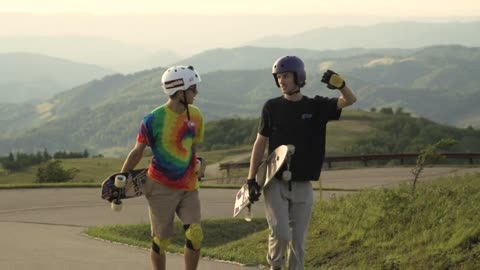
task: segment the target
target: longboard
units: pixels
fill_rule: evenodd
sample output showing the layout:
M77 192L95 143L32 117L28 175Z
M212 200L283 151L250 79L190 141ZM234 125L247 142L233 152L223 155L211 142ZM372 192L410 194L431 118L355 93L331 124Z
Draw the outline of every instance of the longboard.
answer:
M143 186L147 179L147 167L142 169L132 170L127 172L117 173L111 175L103 181L102 186L102 199L109 201L113 210L118 211L122 210L122 199L126 199L141 196L143 195Z
M127 172L117 173L111 175L103 181L101 190L102 196L101 194L102 199L109 201L111 204L111 208L115 211L121 211L122 207L122 200L141 196L145 193L143 187L147 179L148 171L147 167L142 169L132 170ZM199 182L204 175L206 164L202 157L196 157L195 171L199 180Z
M278 147L262 162L257 171L256 178L257 184L261 187L262 191L267 187L276 174L285 162L287 165L287 170L284 171L282 175L282 180L287 181L291 181L290 163L291 157L294 153L295 149L294 145L282 145ZM249 195L248 184L244 184L236 194L233 217L239 216L243 209L247 208L245 215L245 221L251 221L253 217L251 208L252 204L249 199Z

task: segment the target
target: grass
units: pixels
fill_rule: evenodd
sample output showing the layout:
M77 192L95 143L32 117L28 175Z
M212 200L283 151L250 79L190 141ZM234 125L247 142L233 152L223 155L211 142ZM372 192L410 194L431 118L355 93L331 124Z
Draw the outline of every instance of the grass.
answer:
M351 145L354 138L358 138L367 135L372 129L375 122L384 118L381 114L355 110L342 110L341 121L332 121L327 124L326 149L327 155L341 155L346 153L347 151L346 147Z
M347 151L346 146L350 146L353 138L357 138L366 135L372 128L367 121L361 120L344 120L342 121L333 121L328 124L326 142L326 153L332 155L339 155L343 154Z
M227 248L233 243L244 240L247 235L255 235L259 233L263 234L268 226L265 220L261 219L255 219L251 222L238 222L238 220L230 219L228 220L219 219L215 220L206 220L201 223L204 231L204 240L201 251L202 257L218 257L218 254L222 254L222 259L230 261L241 259L245 260L250 257L253 250L244 254L238 254L237 250ZM111 241L124 243L145 248L150 248L151 244L150 228L149 224L140 224L136 225L119 225L96 227L87 229L86 233L92 236L102 238ZM171 241L169 252L178 253L183 253L185 243L183 227L179 222L175 222L175 236Z
M480 174L461 176L420 183L414 195L411 190L411 186L406 184L395 188L376 190L365 190L354 194L316 203L308 235L307 254L305 260L307 269L480 269ZM203 225L206 235L202 255L219 259L240 262L246 264L267 264L265 259L268 232L264 219L257 219L251 224L239 219L224 219L222 220L204 220ZM114 241L124 242L149 248L149 228L147 224L128 226L117 226L90 228L88 234ZM183 244L181 229L177 223L177 234L171 252L181 252Z
M454 268L473 269L480 266L480 205L480 174L462 177L448 178L437 181L420 184L416 194L412 194L410 185L403 185L398 188L378 191L364 191L352 196L337 199L324 203L316 210L312 220L315 225L310 232L309 239L317 239L309 242L308 250L320 250L314 254L307 254L308 265L314 268L340 268L353 267L358 268L417 269L439 269Z
M62 167L65 169L75 168L79 170L74 179L70 180L68 184L72 183L75 185L79 183L90 183L94 184L96 183L100 184L104 179L113 173L117 172L121 169L124 159L116 158L81 158L77 159L62 159ZM0 175L0 184L35 184L36 175L39 165L28 167L25 171L12 173L7 175ZM144 158L138 167L146 167L148 164L148 159Z

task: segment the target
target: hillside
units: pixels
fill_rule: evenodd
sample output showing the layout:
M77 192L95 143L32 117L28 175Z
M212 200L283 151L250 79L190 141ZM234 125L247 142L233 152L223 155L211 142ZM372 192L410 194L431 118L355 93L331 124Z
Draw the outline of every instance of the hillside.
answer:
M49 99L55 94L91 80L102 77L113 72L112 70L93 65L76 62L37 54L25 53L0 53L0 86L1 103L21 103L28 102L32 103Z
M341 121L334 121L328 124L326 155L367 154L416 152L428 144L432 144L443 138L452 138L458 142L450 150L459 152L480 151L480 144L477 139L480 135L480 131L471 128L463 129L438 124L423 118L414 118L398 109L395 114L377 113L347 109L343 111ZM134 144L134 140L143 111L149 109L144 105L140 106L135 110L125 114L122 109L128 104L115 106L100 106L98 110L90 110L86 109L79 111L73 116L55 119L41 128L37 128L28 133L3 139L0 148L0 153L7 153L11 151L35 152L42 151L46 148L50 151L65 150L82 151L87 148L92 154L101 153L107 156L125 156ZM244 119L236 118L216 120L207 122L205 128L205 140L199 147L199 151L208 151L220 149L230 149L246 146L250 148L256 136L259 121L258 117L250 119ZM113 115L120 115L120 118L113 118ZM66 137L64 129L69 131Z
M272 47L267 48L246 46L242 47L228 49L222 48L218 48L205 51L177 62L174 64L187 65L192 65L201 68L200 72L208 72L226 70L257 70L271 67L275 60L284 55L296 55L300 57L305 61L307 66L314 66L325 59L350 58L359 56L372 54L381 55L396 55L400 56L410 54L416 51L415 49L373 49L351 48L336 50L318 50L294 48L288 49Z
M367 110L387 107L398 108L417 116L425 117L437 123L462 127L480 127L480 107L476 106L480 99L480 49L457 46L437 46L387 55L370 53L338 58L306 58L307 66L307 85L302 91L308 96L320 95L329 96L338 96L338 92L329 90L320 82L322 70L330 68L344 75L349 85L357 93L358 101L352 108ZM86 147L94 150L107 149L119 146L128 147L144 114L166 101L159 81L164 68L157 68L126 75L113 75L89 82L57 95L48 101L31 108L27 106L21 108L13 106L2 107L2 112L0 116L1 146L0 152L16 149L30 152L32 148L40 148L82 150ZM269 67L263 69L251 70L226 70L203 73L196 104L201 108L207 122L218 119L258 117L262 106L265 101L280 94L273 81Z

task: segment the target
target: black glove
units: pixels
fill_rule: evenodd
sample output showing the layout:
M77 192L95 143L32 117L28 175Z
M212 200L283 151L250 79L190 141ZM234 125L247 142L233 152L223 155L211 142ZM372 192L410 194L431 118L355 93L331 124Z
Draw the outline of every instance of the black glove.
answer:
M252 178L247 180L247 183L249 191L249 200L252 204L256 201L258 201L261 194L260 192L261 190L260 186L257 184L256 179L257 178Z
M321 82L325 83L329 89L340 89L344 88L346 84L343 78L332 70L327 70L323 75Z

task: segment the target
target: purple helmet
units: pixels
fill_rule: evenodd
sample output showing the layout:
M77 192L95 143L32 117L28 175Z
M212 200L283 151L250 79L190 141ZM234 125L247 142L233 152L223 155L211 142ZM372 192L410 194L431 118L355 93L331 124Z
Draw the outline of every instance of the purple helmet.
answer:
M272 69L272 73L277 87L280 87L276 76L278 73L289 72L293 72L294 76L294 80L296 84L300 87L305 86L306 76L305 66L302 60L295 56L283 56L277 60L273 65Z

